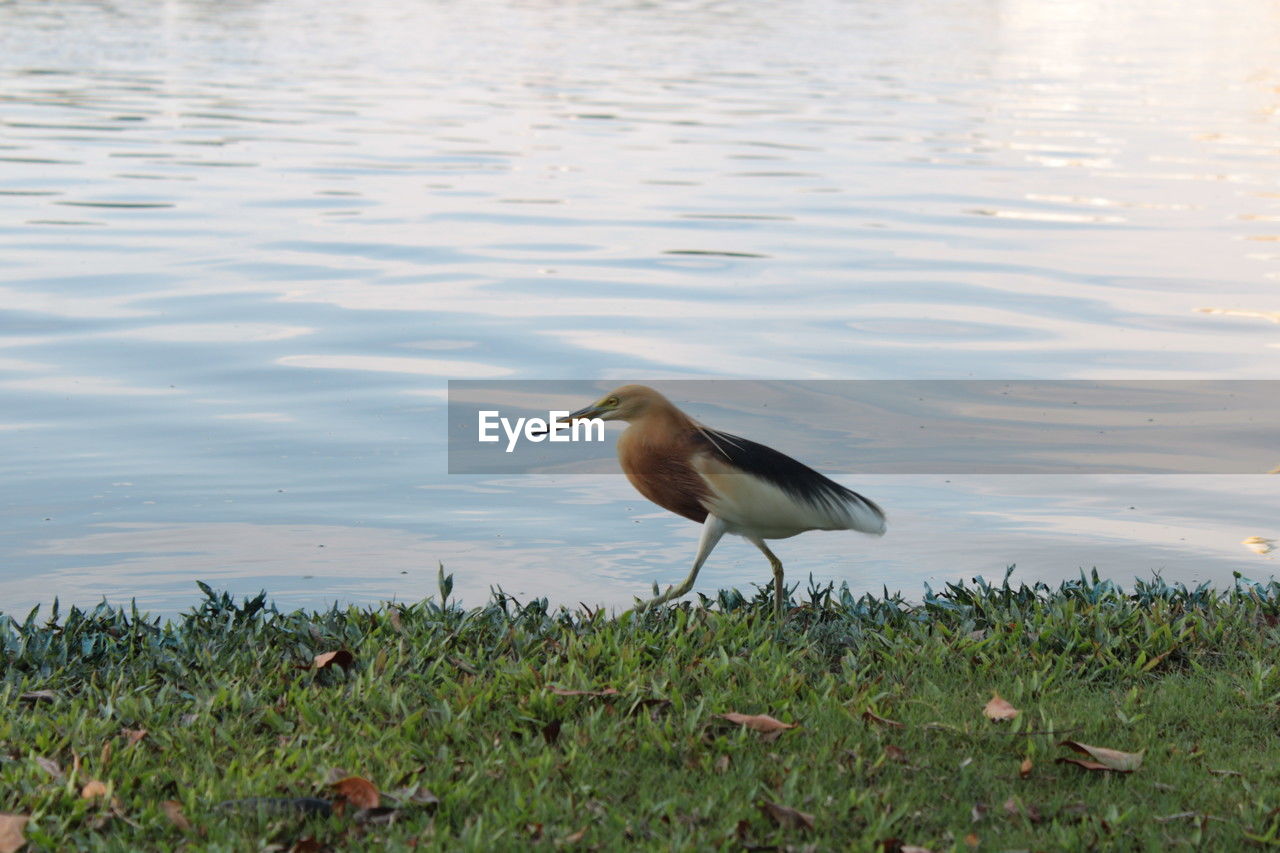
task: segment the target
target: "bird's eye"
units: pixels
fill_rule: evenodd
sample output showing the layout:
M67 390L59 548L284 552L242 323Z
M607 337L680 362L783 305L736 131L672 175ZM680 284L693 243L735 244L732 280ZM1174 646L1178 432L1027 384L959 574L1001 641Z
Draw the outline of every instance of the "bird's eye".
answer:
M610 406L615 407L619 405L619 401L617 397L611 397L606 400L606 405Z

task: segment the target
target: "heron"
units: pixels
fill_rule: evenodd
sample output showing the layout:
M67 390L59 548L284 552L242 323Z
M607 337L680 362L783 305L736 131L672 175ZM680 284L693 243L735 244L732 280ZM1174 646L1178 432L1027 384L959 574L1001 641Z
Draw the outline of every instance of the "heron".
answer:
M566 421L597 418L603 421L623 421L629 424L616 443L620 464L629 481L644 497L662 507L703 526L692 568L685 580L635 607L638 613L687 594L708 557L725 533L739 535L756 546L767 558L774 576L774 612L781 619L784 603L783 563L765 543L771 539L786 539L811 530L853 530L878 536L886 530L886 516L878 504L775 449L700 424L651 387L631 384L616 389L594 403L567 415Z

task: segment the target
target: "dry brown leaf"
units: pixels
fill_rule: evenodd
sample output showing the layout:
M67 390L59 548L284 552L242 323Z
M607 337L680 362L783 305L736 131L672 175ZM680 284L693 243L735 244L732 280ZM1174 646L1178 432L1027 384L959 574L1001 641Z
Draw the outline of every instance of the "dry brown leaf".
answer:
M992 699L984 706L983 713L988 719L999 722L1012 720L1020 714L1019 710L1014 707L997 693L994 693Z
M184 814L181 804L177 801L173 800L164 800L160 805L162 810L170 822L184 832L189 832L192 828L191 824Z
M980 845L980 838L974 833L969 833L964 837L964 842L968 847L977 849Z
M778 736L781 732L795 728L797 724L786 723L766 714L754 715L749 715L733 712L716 715L728 721L768 736Z
M1011 796L1003 803L1003 809L1006 814L1011 817L1015 817L1020 815L1022 811L1021 805L1016 797Z
M599 691L566 689L553 687L550 693L560 696L578 696L601 697L616 696L621 694L617 689L610 687Z
M98 780L89 780L82 788L80 794L81 798L86 799L93 799L103 797L107 794L107 788L105 784Z
M583 828L563 838L561 842L563 844L576 844L583 840L589 827L583 827Z
M15 853L26 845L24 830L29 818L25 815L0 813L0 853Z
M863 712L862 718L869 722L893 728L906 728L905 724L897 721L882 717L868 709Z
M40 767L56 779L61 780L63 777L63 773L59 765L55 760L41 756L37 756L34 760Z
M1069 748L1081 754L1089 756L1094 761L1082 761L1078 759L1064 758L1058 759L1059 763L1072 763L1088 770L1109 770L1119 772L1133 772L1141 766L1144 752L1131 753L1085 744L1072 740L1063 740L1059 745Z
M349 668L354 662L354 656L349 650L343 649L319 654L314 657L312 668L318 671L326 669L332 666L339 666L345 669Z
M380 797L377 789L370 781L358 776L350 776L332 783L330 786L337 796L335 806L344 803L349 803L359 809L377 808L380 804Z
M776 824L783 828L813 831L815 827L813 815L779 804L768 801L764 801L760 806L761 811Z
M895 745L890 744L885 746L884 753L887 758L893 761L901 763L906 763L908 759L905 751Z
M37 690L22 693L18 696L19 701L32 703L45 702L53 702L57 700L58 694L50 690Z
M1019 767L1019 776L1024 779L1029 776L1034 766L1032 760L1028 757L1024 758Z
M148 731L144 729L130 729L126 728L121 730L121 734L124 736L127 745L135 745L148 735Z

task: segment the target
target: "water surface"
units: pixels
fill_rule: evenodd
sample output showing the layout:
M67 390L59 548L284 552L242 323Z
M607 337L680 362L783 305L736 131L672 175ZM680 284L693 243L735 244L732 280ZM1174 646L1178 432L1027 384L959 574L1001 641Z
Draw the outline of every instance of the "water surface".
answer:
M441 561L471 603L496 584L524 596L615 604L684 574L698 530L642 501L621 477L467 477L446 475L443 395L447 378L650 380L679 377L894 379L1276 379L1280 322L1280 6L1273 0L1180 3L983 1L596 2L275 0L57 3L16 0L0 5L0 610L105 597L174 612L193 601L195 578L242 593L268 588L282 605L417 598L430 592ZM916 476L843 477L890 509L886 538L814 533L779 544L793 575L917 593L922 581L998 574L1015 562L1023 578L1057 579L1091 567L1120 580L1161 570L1171 580L1230 582L1233 571L1267 577L1274 563L1240 544L1248 536L1279 538L1280 490L1269 477ZM768 571L750 544L725 541L706 567L699 589L764 580Z

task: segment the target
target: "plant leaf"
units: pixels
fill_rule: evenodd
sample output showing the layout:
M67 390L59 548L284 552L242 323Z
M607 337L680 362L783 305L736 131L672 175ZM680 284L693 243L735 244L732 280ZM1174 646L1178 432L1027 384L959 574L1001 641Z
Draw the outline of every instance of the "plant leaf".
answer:
M359 809L377 808L380 804L380 798L377 788L370 782L362 777L356 776L350 776L334 782L330 786L336 794L339 801L347 802Z
M754 715L748 715L735 712L730 712L716 716L731 722L766 735L777 735L786 730L796 728L798 724L786 723L766 714Z
M27 844L24 833L25 826L30 818L26 815L0 813L0 853L15 853Z
M89 780L82 788L80 794L81 798L86 799L94 799L104 797L107 793L107 788L105 784L98 780Z
M319 654L314 657L312 668L318 671L323 670L335 665L347 669L354 663L354 655L349 650L343 649L333 651Z
M160 805L162 810L171 823L184 832L191 832L192 826L184 814L180 802L173 800L164 800Z
M1088 770L1107 770L1119 772L1133 772L1141 766L1144 752L1129 753L1107 748L1094 746L1071 740L1063 740L1059 745L1069 748L1079 753L1090 757L1093 761L1087 761L1071 758L1059 758L1058 763L1071 763Z
M868 709L863 712L861 716L865 720L872 723L894 728L905 728L906 724L880 716Z
M1020 714L1019 710L1014 707L997 693L993 693L992 699L988 701L983 710L984 715L990 720L999 722L1012 720Z
M1024 779L1029 776L1034 766L1032 760L1028 757L1024 758L1019 767L1019 776Z
M790 807L769 801L764 801L760 806L761 811L775 823L782 828L797 829L803 829L809 831L813 831L815 827L814 816Z

